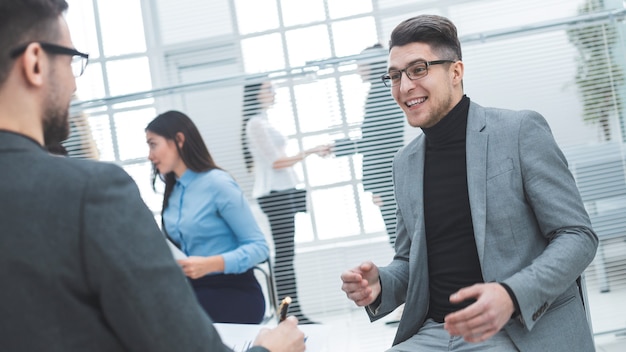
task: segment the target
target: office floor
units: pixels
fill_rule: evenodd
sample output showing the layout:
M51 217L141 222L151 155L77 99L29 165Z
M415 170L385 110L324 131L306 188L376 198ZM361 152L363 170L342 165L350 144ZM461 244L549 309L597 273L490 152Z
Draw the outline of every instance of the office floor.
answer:
M385 323L393 319L395 312L385 318L371 324L363 309L356 308L341 314L316 315L313 318L328 326L328 347L328 352L381 352L390 347L397 327ZM626 316L623 312L626 301L626 287L613 288L609 293L601 293L590 289L589 300L592 307L592 323L595 332L604 332L595 336L597 352L621 352L626 351L626 330L620 331L609 330L620 326L626 329ZM605 314L609 311L613 314Z

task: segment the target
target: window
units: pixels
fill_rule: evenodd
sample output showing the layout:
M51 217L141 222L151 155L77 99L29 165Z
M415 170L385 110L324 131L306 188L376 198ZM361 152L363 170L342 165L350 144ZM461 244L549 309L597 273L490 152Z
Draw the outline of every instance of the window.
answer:
M69 0L67 19L71 34L76 47L89 52L90 62L83 76L77 79L76 105L81 102L98 100L109 97L127 95L149 90L153 88L144 32L144 25L140 0L85 1ZM154 117L153 99L145 99L117 104L112 100L106 105L98 105L92 109L83 107L83 113L87 115L91 134L98 149L99 159L123 164L132 159L145 159L147 152L143 130L147 119Z
M357 55L365 48L379 42L370 1L354 1L349 3L317 0L308 2L264 1L262 6L254 4L253 9L247 8L251 1L235 0L240 33L243 64L246 73L281 71L286 72L329 57ZM312 80L302 77L295 77L286 81L273 81L278 87L276 104L268 112L270 121L292 140L292 155L304 148L330 143L336 138L343 138L354 133L362 119L363 107L367 86L359 79L354 79L355 64L348 73L337 67L330 68L325 76L318 76ZM323 159L313 155L296 168L309 189L313 206L309 214L298 218L299 228L296 240L301 243L367 234L381 235L384 227L380 214L358 185L360 177L360 160L358 156L353 158L333 158ZM343 214L347 220L338 227L329 225L334 224L337 214ZM344 94L344 88L354 89L350 94ZM257 29L251 29L249 22L254 22ZM358 210L357 204L363 206L365 210Z
M242 85L266 73L276 86L276 104L269 112L269 118L288 138L289 152L342 139L359 139L369 85L359 77L355 58L366 47L378 42L385 45L393 28L404 19L424 12L451 17L459 28L466 67L464 79L466 94L483 106L537 110L547 118L558 143L562 145L577 178L586 175L620 181L619 163L624 164L626 77L624 15L607 12L623 10L622 0L519 0L503 2L494 0L439 2L427 0L316 0L312 1L242 0L177 0L86 1L70 0L69 25L77 48L90 53L90 63L84 76L77 81L79 102L72 106L86 113L102 160L120 163L137 182L143 198L157 216L161 208L161 194L152 192L143 128L155 114L174 107L192 112L218 164L230 171L245 190L251 189L252 177L244 169L239 142ZM385 225L379 210L363 187L362 169L366 163L361 154L325 158L311 157L295 169L310 193L310 212L296 216L299 254L323 248L346 252L347 258L331 258L322 264L330 268L349 267L343 261L357 260L341 246L375 249L367 254L375 257L386 242ZM624 195L614 198L589 200L585 203L594 217L607 220L598 226L612 231L595 263L587 270L588 288L596 293L606 288L623 289L624 257L623 234L613 238L620 218ZM313 294L323 280L303 282L303 301L319 300L318 309L347 309L345 300L328 300L328 296ZM612 312L594 312L602 323L593 327L598 335L624 327L623 320L603 318L607 315L623 316L623 309ZM622 154L611 158L612 173L604 175L596 164L604 159L586 154L593 150L605 150L606 145ZM124 31L120 33L114 5L128 8ZM587 23L577 16L607 14L594 23ZM303 261L312 267L321 268L313 253ZM404 138L406 142L421 132L406 127ZM208 56L197 61L196 52ZM177 87L181 81L194 84ZM590 160L593 167L581 169Z

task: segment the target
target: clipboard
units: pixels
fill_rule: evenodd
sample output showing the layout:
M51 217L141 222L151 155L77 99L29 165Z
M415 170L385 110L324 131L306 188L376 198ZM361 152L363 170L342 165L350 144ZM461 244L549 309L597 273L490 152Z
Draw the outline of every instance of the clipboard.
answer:
M249 348L262 328L274 328L277 324L246 324L224 323L213 323L213 325L219 333L223 343L236 352L245 351ZM322 324L312 324L308 325L298 325L298 328L305 334L306 352L330 352L330 346L329 338L330 330L330 326Z
M167 238L166 237L166 241L171 252L175 260L184 259L188 257L185 253L181 251L178 247Z

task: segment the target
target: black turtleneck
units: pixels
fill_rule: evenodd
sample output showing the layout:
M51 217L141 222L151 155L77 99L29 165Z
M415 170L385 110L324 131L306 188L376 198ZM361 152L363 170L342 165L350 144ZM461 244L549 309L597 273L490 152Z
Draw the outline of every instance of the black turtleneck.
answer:
M483 281L474 235L468 194L466 160L466 135L467 121L470 99L465 95L461 100L444 118L431 128L422 128L426 138L426 152L424 172L424 207L425 225L428 256L430 291L430 304L428 316L438 322L443 322L445 315L473 303L469 301L456 305L449 303L449 296L460 289Z

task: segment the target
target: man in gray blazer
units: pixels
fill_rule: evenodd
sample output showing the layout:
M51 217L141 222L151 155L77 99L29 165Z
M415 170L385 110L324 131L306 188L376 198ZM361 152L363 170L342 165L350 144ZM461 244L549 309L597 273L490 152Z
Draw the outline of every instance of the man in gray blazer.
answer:
M464 95L462 84L464 68L455 25L443 16L422 15L403 21L391 34L388 73L382 78L403 110L411 126L421 128L424 132L396 154L393 165L398 227L394 259L387 267L378 267L369 261L342 273L342 290L359 306L365 306L371 320L378 320L405 302L404 310L391 351L593 351L594 347L577 280L594 257L598 240L592 229L574 180L544 118L533 111L513 111L480 107Z
M87 55L74 50L63 14L67 7L65 0L1 0L0 5L0 188L0 314L0 350L13 352L28 351L94 351L229 351L196 300L181 270L176 264L152 215L140 198L136 185L122 169L114 165L50 155L42 145L54 145L67 137L69 103L76 88L75 79L85 68ZM304 335L297 327L297 319L291 317L274 329L261 331L250 351L304 351Z

